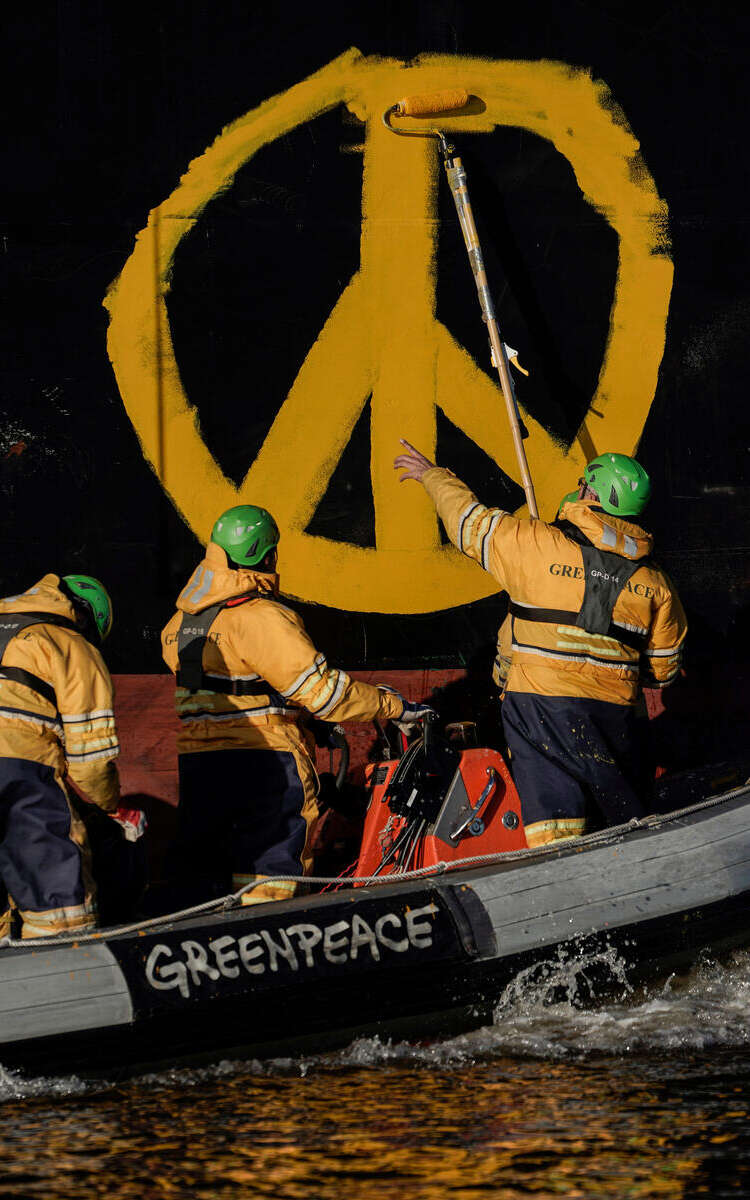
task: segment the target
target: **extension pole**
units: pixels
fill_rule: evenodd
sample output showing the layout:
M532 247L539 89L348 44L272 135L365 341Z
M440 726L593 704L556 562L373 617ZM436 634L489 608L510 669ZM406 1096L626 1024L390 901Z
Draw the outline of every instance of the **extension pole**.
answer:
M492 361L497 370L529 512L532 518L538 518L536 499L524 445L518 408L505 345L501 337L495 313L468 191L466 172L461 160L439 130L411 131L396 129L390 122L391 115L404 116L421 116L449 111L463 107L468 101L468 94L461 89L452 91L408 97L393 106L383 115L383 121L392 132L405 136L435 137L440 141L446 174L454 201L477 291L483 319L487 327Z
M514 446L530 516L534 519L538 517L535 495L522 436L516 397L505 346L501 339L467 187L467 176L460 157L450 155L450 147L444 147L448 151L444 160L444 166L455 204L478 294L483 320L486 324L490 343L492 363L497 369L504 398Z

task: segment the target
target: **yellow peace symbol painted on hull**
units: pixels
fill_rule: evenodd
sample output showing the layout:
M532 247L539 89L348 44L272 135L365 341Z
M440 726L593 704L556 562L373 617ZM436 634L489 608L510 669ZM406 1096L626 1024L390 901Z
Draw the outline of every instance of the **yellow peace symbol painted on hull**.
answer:
M528 455L542 514L551 515L589 457L604 449L633 452L652 403L661 359L673 273L666 231L668 211L639 155L638 144L603 83L563 64L431 56L409 65L348 52L315 74L228 126L205 153L193 161L172 195L152 211L128 261L104 301L110 313L108 348L122 397L146 456L171 499L197 535L206 542L217 514L236 503L250 502L270 508L282 529L282 581L287 595L357 612L422 613L470 603L498 590L494 581L450 546L441 546L435 513L421 487L400 484L391 466L400 434L429 454L436 441L435 405L512 475L515 463L499 388L435 318L438 161L433 141L396 138L381 125L381 112L402 95L460 86L484 99L482 115L441 119L441 127L474 132L502 125L521 126L551 141L571 164L585 199L602 213L619 236L619 260L608 342L592 407L597 410L595 432L583 425L567 453L526 413ZM239 488L226 478L202 439L196 411L183 391L170 334L165 300L175 250L213 196L230 186L236 173L262 145L341 103L366 122L360 267L333 309ZM371 477L376 519L376 549L361 548L304 533L371 393ZM242 403L253 405L253 378Z

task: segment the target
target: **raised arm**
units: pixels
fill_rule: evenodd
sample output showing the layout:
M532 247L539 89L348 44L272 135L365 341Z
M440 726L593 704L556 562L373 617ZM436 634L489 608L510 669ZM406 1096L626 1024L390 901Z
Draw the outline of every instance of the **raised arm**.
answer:
M499 556L492 553L493 542L501 522L517 524L517 519L503 510L484 506L463 482L458 479L448 470L438 467L402 438L401 443L406 450L395 459L394 468L402 470L401 481L412 480L421 482L433 502L450 540L460 551L476 561L486 570L491 572L505 586L500 576L501 566Z

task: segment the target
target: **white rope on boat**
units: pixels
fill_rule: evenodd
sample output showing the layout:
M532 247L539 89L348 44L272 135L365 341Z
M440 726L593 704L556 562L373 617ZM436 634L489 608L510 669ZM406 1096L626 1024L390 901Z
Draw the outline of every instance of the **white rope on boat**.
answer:
M542 846L475 856L387 875L332 877L292 875L287 874L261 877L233 893L177 912L118 926L32 939L0 938L0 948L46 948L63 945L77 946L155 929L194 917L242 907L242 897L258 887L278 882L326 885L339 884L342 889L354 884L378 886L394 885L413 879L441 876L457 869L486 866L554 854L574 843L577 848L599 843L604 844L617 840L627 833L673 822L697 811L710 809L750 791L750 785L746 783L725 793L693 804L667 814L655 814L642 818L634 818L625 824L565 839L559 839Z

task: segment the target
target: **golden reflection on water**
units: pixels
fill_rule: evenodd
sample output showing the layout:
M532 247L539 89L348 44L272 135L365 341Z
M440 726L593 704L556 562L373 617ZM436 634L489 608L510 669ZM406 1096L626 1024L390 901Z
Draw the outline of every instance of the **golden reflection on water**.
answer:
M745 1074L704 1077L702 1065L675 1080L667 1070L647 1072L623 1059L575 1064L503 1060L437 1069L406 1063L373 1067L315 1066L305 1076L238 1069L226 1074L187 1074L105 1088L78 1096L7 1101L2 1109L0 1197L96 1197L272 1197L276 1200L364 1200L408 1197L424 1200L534 1197L680 1197L747 1194L749 1183Z

